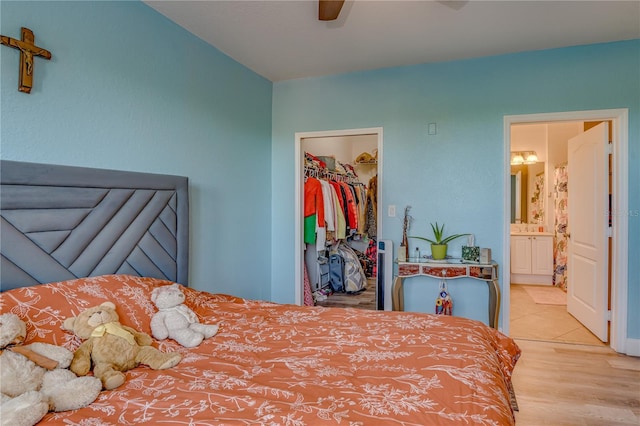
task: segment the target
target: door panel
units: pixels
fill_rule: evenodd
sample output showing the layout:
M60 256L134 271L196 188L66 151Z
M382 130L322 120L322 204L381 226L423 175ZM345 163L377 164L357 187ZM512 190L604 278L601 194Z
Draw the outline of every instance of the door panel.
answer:
M511 274L531 274L531 244L528 236L511 236Z
M604 342L608 342L608 321L607 317L608 305L608 213L608 123L603 123L568 141L568 202L569 224L568 261L568 284L567 311Z
M531 241L532 241L532 260L531 273L541 275L553 275L553 241L551 236L534 236Z

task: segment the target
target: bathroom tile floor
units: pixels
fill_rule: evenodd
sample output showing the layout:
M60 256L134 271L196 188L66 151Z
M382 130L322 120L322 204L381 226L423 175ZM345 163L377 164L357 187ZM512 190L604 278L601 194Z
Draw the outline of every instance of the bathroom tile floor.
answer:
M512 284L510 288L511 293L510 300L510 336L514 338L543 341L571 343L602 346L606 346L570 314L566 311L566 305L555 305L537 304L524 289L526 285Z

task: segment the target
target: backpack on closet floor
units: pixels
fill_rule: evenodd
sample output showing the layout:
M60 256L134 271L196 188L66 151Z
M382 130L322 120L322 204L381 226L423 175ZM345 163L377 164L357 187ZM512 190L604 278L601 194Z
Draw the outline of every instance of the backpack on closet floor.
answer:
M322 289L330 285L330 270L329 259L325 256L318 256L317 262L318 268L318 289Z
M366 289L367 284L367 280L359 258L352 248L345 244L340 244L337 250L344 260L344 275L343 279L344 287L344 291L348 293L356 293Z
M331 287L334 292L345 292L344 283L344 274L345 270L344 259L340 254L336 253L332 253L329 258L329 280Z

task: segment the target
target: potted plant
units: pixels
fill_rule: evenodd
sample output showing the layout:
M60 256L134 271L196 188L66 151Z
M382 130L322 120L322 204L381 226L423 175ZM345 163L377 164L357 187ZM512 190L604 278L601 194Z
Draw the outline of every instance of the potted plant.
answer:
M454 234L444 238L444 223L440 227L436 221L435 225L432 223L430 224L434 235L434 239L416 236L410 236L410 238L414 238L423 240L431 243L432 258L436 260L445 259L446 257L448 242L460 237L465 236L470 234Z

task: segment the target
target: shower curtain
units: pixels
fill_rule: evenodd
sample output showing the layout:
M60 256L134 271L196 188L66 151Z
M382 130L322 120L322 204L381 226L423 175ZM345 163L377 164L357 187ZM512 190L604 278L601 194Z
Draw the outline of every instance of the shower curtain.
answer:
M568 179L567 166L563 165L556 168L554 172L555 217L554 230L555 234L554 255L554 266L553 285L558 287L566 291L567 287L567 248L568 240L567 236L568 218L568 211L567 207L568 199L568 190L567 185Z
M537 175L534 182L534 187L533 194L531 198L531 219L530 223L542 224L545 219L544 211L545 213L544 196L545 190L544 186L544 182L545 178L544 173L540 173L542 174Z

